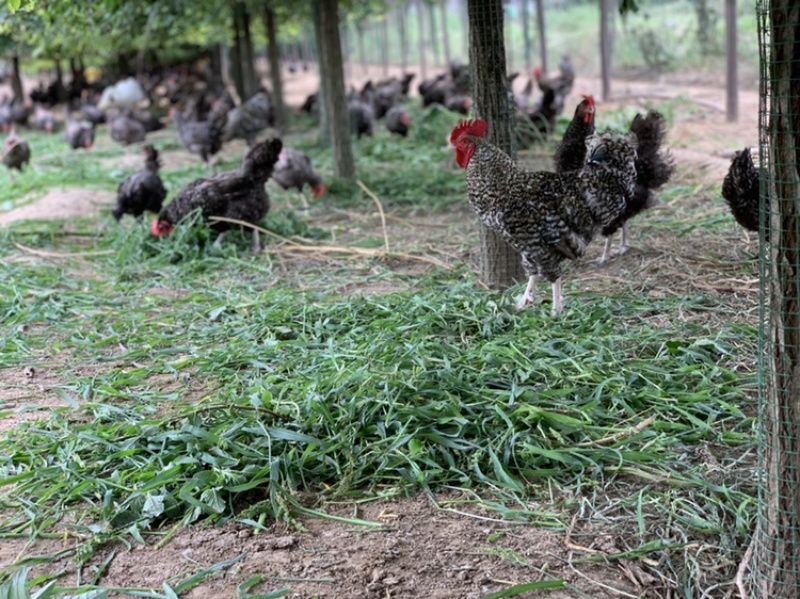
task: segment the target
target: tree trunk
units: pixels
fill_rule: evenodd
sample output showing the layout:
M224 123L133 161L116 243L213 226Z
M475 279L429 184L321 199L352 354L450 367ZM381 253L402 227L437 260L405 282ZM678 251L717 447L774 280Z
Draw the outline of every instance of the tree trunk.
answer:
M462 23L462 56L469 56L469 33L470 25L469 27L468 7L466 2L460 2L459 5L460 9L459 11Z
M427 4L428 22L430 33L430 37L433 54L433 65L441 65L441 57L438 40L436 21L433 4Z
M441 9L441 26L443 37L444 54L445 64L447 65L451 65L451 53L449 33L448 3L447 0L443 0L439 5Z
M425 31L425 21L423 0L417 0L416 6L417 10L417 24L418 46L418 54L422 80L427 79L427 65L426 54Z
M232 6L232 15L234 34L233 44L230 53L230 74L235 88L241 100L246 99L244 86L242 64L242 57L241 48L242 44L241 21L239 13L239 4L235 2Z
M529 78L532 70L532 48L529 23L529 4L528 0L520 0L524 53L524 58L525 72Z
M362 73L366 76L368 73L367 56L364 41L364 23L363 20L356 23L356 31L359 59L362 69Z
M738 120L738 95L737 50L736 11L736 0L726 0L726 75L726 116L728 122L734 122Z
M22 83L18 55L12 55L12 68L11 85L13 97L12 99L12 103L23 103L25 99Z
M64 83L63 71L62 71L60 59L55 59L54 64L56 76L55 81L56 86L55 87L57 103L62 104L67 102L67 92Z
M280 64L279 48L277 38L277 29L275 21L275 12L271 5L264 4L262 15L267 43L267 53L272 91L272 99L274 107L275 117L275 126L282 133L284 133L287 125L287 113L283 97L283 87Z
M335 173L339 178L351 179L355 178L355 169L350 132L349 119L345 90L341 44L339 30L338 0L319 0L321 38L319 42L323 59L321 77L326 78L325 91L325 101L328 106L330 122L330 127L335 159Z
M769 152L762 152L762 173L768 173L764 202L769 206L769 252L762 250L762 278L769 297L761 355L766 382L761 447L762 478L756 563L758 592L754 596L782 599L797 598L800 587L800 487L800 86L796 85L800 78L800 4L795 0L771 0L768 19L769 36L761 32L761 59L767 69L762 75L762 136Z
M609 22L609 13L611 9L611 0L601 0L600 5L600 55L601 61L602 99L607 102L610 98L611 92L611 80L610 76L611 66L611 46Z
M320 87L318 92L317 103L319 118L320 141L326 144L331 144L332 140L330 122L330 115L327 102L327 79L323 76L322 31L321 11L320 2L323 0L312 0L312 16L314 28L315 40L315 45L317 53L319 80Z
M398 9L398 27L400 42L401 66L401 70L404 74L406 70L408 62L408 39L406 23L406 3L401 3Z
M541 69L543 73L547 72L548 59L546 39L544 5L544 0L536 0L537 27L540 47L540 55Z
M69 65L71 76L71 81L70 85L73 90L81 90L85 88L86 84L85 76L82 61L80 58L70 57L69 61Z
M470 53L469 58L473 71L473 93L475 113L490 124L486 139L512 156L512 119L506 91L506 80L507 72L505 59L503 0L468 0ZM481 224L480 228L481 244L481 278L490 287L499 289L506 288L525 277L520 257L501 237Z
M260 75L256 71L254 47L253 47L250 24L251 20L249 12L246 5L242 2L241 9L242 41L243 45L241 53L241 57L243 62L242 68L243 80L245 95L242 99L248 99L253 96L261 85Z
M388 15L384 15L381 21L379 33L379 48L380 48L383 77L387 78L389 74L388 45L389 41L388 32Z

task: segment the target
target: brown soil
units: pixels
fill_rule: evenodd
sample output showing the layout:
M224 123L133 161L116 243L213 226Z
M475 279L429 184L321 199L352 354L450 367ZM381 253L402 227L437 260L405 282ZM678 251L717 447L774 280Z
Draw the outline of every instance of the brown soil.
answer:
M475 599L513 584L541 580L566 580L572 587L548 593L551 598L669 596L662 583L640 569L633 560L587 561L629 547L628 541L586 514L574 520L556 504L525 506L531 511L556 512L564 525L556 530L505 521L470 504L469 498L451 494L437 497L438 505L429 497L392 498L359 505L346 502L324 506L327 513L345 518L358 518L380 524L376 528L328 519L303 517L297 522L304 530L267 522L266 529L255 533L252 526L234 523L219 527L183 527L162 547L157 546L162 537L148 537L146 545L104 547L94 554L90 566L98 567L114 550L116 554L100 583L110 586L160 588L166 583L173 585L202 569L225 560L239 560L208 577L184 597L200 599L229 599L237 596L237 585L255 575L267 577L257 589L264 592L290 586L290 597ZM689 184L720 184L734 150L758 141L758 96L754 90L740 93L740 122L731 124L724 119L724 89L669 84L616 81L614 100L599 104L599 125L605 108L620 104L637 105L683 95L698 101L696 112L674 124L669 137L681 174ZM658 293L682 293L691 289L753 296L758 287L755 278L743 280L721 269L715 279L692 277L693 270L708 269L706 253L695 251L704 233L700 230L676 240L669 249L649 247L647 240L636 239L637 249L601 269L592 262L601 248L575 269L573 279L582 285L646 286ZM22 369L0 369L0 410L21 410L0 420L0 432L67 403L54 390L60 383L58 358L31 357L37 368L33 374ZM113 201L113 195L92 190L60 190L0 216L0 225L17 219L68 218L93 214ZM26 556L51 554L71 547L78 540L67 530L61 539L5 539L0 545L0 569ZM446 234L455 226L470 227L474 221L461 215L443 216L443 222L416 223L427 230L425 240L441 254L463 260L462 248L447 246ZM318 86L314 74L287 74L286 88L289 104L297 105ZM715 268L729 260L738 260L744 244L742 232L733 225L725 245L716 247ZM76 580L75 562L66 558L55 565L34 567L34 573L65 568L64 585ZM390 290L384 283L344 284L341 293L380 293ZM584 92L598 95L599 81L579 78L569 105ZM348 223L351 215L326 214L310 224L335 228L335 222ZM164 155L169 167L193 159L180 151ZM132 167L139 164L140 156L131 152L116 164ZM397 268L420 273L430 266L411 262ZM356 86L366 77L359 69L350 69ZM275 260L310 260L309 256L286 256ZM680 213L680 206L664 205L658 209ZM725 211L724 203L716 202L709 211ZM395 234L390 241L402 247L403 236ZM406 227L414 227L414 219L404 218ZM370 75L379 77L384 73L374 68ZM375 218L375 236L382 232ZM43 370L38 359L52 366Z

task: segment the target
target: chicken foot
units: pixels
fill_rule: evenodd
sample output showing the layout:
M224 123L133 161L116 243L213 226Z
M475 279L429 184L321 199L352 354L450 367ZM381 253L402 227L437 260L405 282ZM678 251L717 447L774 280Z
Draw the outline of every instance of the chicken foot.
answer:
M535 288L536 284L539 277L536 275L531 275L524 293L519 300L516 306L518 310L522 310L534 302Z
M603 254L598 260L598 264L604 264L612 257L621 255L627 252L630 248L627 242L627 223L622 225L621 241L621 245L613 249L612 248L612 239L613 235L606 238Z

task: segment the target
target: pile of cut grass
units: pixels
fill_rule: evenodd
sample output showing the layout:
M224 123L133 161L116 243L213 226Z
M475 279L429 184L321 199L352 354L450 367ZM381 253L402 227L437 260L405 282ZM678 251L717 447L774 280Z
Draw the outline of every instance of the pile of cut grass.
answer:
M569 309L559 318L550 318L547 304L516 313L511 295L486 290L458 266L415 278L372 263L399 291L385 295L340 297L325 271L301 289L289 288L269 253L253 258L244 239L212 248L213 234L200 223L189 224L167 239L152 239L143 224L106 225L98 235L95 224L78 222L66 237L58 225L24 223L0 233L0 256L20 256L17 246L83 254L73 259L5 259L0 267L0 314L9 333L3 336L0 368L34 367L57 377L56 393L65 403L44 420L25 420L0 440L0 538L49 534L69 529L82 540L71 552L82 563L101 543L142 537L167 528L198 522L291 520L332 499L462 489L502 517L544 526L568 528L568 513L600 518L632 542L613 558L641 558L670 587L698 593L731 577L729 571L705 567L724 556L735 562L749 535L755 510L752 468L754 375L740 370L740 352L755 354L755 329L734 322L710 326L672 316L728 309L715 297L604 296L568 290ZM427 210L451 209L450 201L463 205L463 174L452 171L425 180L422 152L412 144L389 144L379 136L359 146L367 182L387 206L400 209L416 199L445 198ZM332 201L364 202L361 191L342 182L332 186ZM286 218L284 234L309 234L298 219ZM335 276L355 278L358 269L343 262ZM429 160L446 160L447 152L437 147L425 149ZM18 562L3 570L5 579L27 564ZM0 412L7 417L31 407L23 404ZM529 506L549 501L547 517ZM326 149L314 155L325 169ZM368 168L387 162L394 171ZM702 552L692 539L703 537Z

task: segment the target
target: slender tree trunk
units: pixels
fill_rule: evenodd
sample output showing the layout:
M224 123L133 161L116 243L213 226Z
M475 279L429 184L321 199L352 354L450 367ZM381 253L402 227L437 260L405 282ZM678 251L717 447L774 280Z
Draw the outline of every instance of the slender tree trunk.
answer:
M447 65L451 64L451 52L449 32L448 4L447 0L443 0L439 3L441 15L441 26L443 37L444 54L445 64Z
M476 115L485 119L490 124L486 139L512 156L512 119L506 91L507 68L505 62L503 0L468 0L469 18L470 60L473 70L473 94ZM506 288L524 277L520 256L498 234L481 225L481 279L493 288Z
M540 59L542 72L546 73L548 68L548 59L545 24L544 0L535 0L537 21L537 29L539 38L540 50Z
M335 162L335 174L340 178L351 179L355 178L355 169L344 80L343 64L339 29L338 0L320 0L320 15L321 37L320 42L322 61L322 77L326 78L326 102L328 106Z
M428 22L430 33L430 37L433 54L433 65L441 65L441 56L439 46L437 31L437 27L434 8L433 4L427 4Z
M327 79L323 74L322 36L323 36L322 28L320 0L312 0L312 15L315 37L315 45L317 52L319 79L320 86L317 99L319 119L320 140L326 144L330 144L332 140L330 122L330 114L327 102Z
M388 32L388 14L381 19L379 39L379 44L381 56L382 69L384 78L388 77L389 71L388 48L389 39Z
M526 74L530 77L532 66L532 55L531 40L529 22L530 15L529 12L529 0L520 0L522 27L524 51L524 62Z
M230 54L231 77L235 88L241 100L246 99L242 66L243 59L241 50L242 42L241 23L239 5L237 2L232 5L232 12L234 35L233 43Z
M54 62L56 77L55 81L56 85L56 93L57 103L62 104L67 101L67 94L64 82L63 72L61 67L61 63L60 59L55 59Z
M423 80L427 79L427 63L426 54L425 31L425 21L423 0L417 0L416 6L417 10L417 23L418 45L419 61L421 72L421 77Z
M600 5L600 49L601 67L602 89L602 97L604 101L609 101L611 94L611 43L609 29L609 15L611 0L601 0Z
M23 103L25 99L24 92L22 84L19 61L19 55L12 55L12 68L11 85L13 97L12 99L12 103Z
M762 74L762 149L762 178L768 173L766 184L760 188L768 194L763 200L769 208L769 245L762 249L762 277L764 288L769 294L769 305L765 307L766 333L762 338L762 366L766 381L761 446L762 477L755 578L758 591L753 596L774 599L796 599L800 586L800 434L800 85L800 4L796 0L771 0L766 18L769 35L764 35L762 19L761 58L767 69Z
M283 86L276 26L274 9L268 4L264 4L262 15L267 43L267 53L272 91L272 97L275 114L275 125L280 132L284 133L287 125L287 112L285 106L283 95Z
M461 8L460 13L462 24L462 56L469 56L469 32L470 28L468 14L468 7L466 2L460 2L459 4Z
M726 0L726 6L725 10L726 20L726 113L728 123L738 121L738 84L737 61L737 42L736 19L736 0Z
M255 56L251 33L251 19L246 4L242 3L241 8L242 39L243 45L241 56L243 63L242 67L245 95L243 99L247 99L253 96L261 85L261 81L260 74L256 71Z
M368 73L368 64L364 40L364 23L363 20L356 23L356 33L359 57L362 69L362 73L366 76Z
M403 1L398 8L398 26L400 47L401 63L401 71L405 73L408 63L408 55L409 49L406 19L406 5Z

